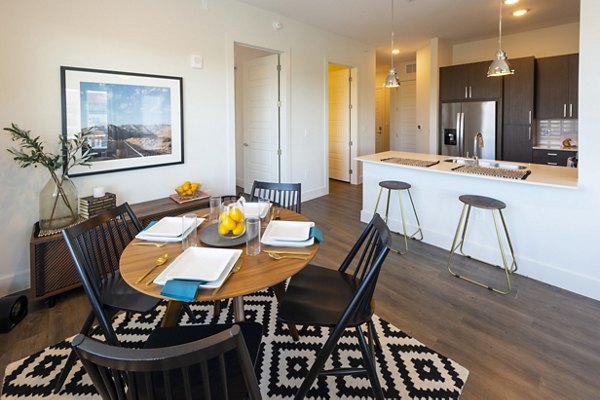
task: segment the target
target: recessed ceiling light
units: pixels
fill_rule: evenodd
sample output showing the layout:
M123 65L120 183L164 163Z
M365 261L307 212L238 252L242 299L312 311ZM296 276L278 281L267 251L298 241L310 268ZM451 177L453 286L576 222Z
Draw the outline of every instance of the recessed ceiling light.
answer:
M504 4L508 5L512 5L517 3L520 0L504 0Z
M519 17L524 15L530 10L526 9L520 9L513 12L513 16L515 16Z
M400 53L400 50L398 49L393 49L392 52L392 54L396 55Z

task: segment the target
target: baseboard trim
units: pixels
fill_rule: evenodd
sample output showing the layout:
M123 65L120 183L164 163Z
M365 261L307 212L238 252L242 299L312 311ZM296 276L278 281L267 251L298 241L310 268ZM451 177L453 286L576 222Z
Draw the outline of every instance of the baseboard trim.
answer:
M13 274L0 277L0 297L6 296L20 292L24 290L28 290L30 287L29 270L25 271L20 271Z

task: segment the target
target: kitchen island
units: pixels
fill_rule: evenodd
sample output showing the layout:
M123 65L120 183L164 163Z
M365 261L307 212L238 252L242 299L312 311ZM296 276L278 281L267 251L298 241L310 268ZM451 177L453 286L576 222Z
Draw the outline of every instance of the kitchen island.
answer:
M582 201L578 195L577 169L531 164L522 164L499 161L503 166L516 170L521 165L521 171L530 171L524 179L509 179L495 176L479 175L459 172L463 163L446 162L449 156L391 151L356 158L362 163L363 196L360 220L367 223L372 217L379 192L379 182L385 180L398 180L410 183L412 187L411 191L424 234L424 242L449 250L463 205L457 198L464 194L473 194L495 198L508 204L504 213L519 267L518 273L550 284L579 292L595 292L597 283L582 276L571 268L573 249L565 249L563 236L569 227L569 211ZM473 209L465 247L465 251L475 257L497 265L501 264L496 235L489 211ZM394 232L402 231L396 194L392 194L389 225ZM416 230L416 222L410 212L406 213L408 233ZM428 167L403 164L404 160L414 160L421 165L434 164ZM385 214L385 201L381 200L378 213Z

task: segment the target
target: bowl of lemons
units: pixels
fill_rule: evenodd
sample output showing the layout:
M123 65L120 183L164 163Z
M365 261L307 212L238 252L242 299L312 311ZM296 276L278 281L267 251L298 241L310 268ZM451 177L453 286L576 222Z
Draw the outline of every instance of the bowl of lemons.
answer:
M241 237L245 232L245 217L243 211L243 206L238 202L225 202L221 205L221 209L218 224L218 234L224 238L233 239Z
M195 197L198 193L199 189L201 185L200 183L185 181L185 182L176 188L175 190L180 197L190 198Z

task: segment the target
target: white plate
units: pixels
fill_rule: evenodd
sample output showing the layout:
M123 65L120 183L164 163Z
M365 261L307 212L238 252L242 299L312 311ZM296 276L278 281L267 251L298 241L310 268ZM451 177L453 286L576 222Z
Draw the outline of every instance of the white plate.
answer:
M150 227L144 231L146 236L152 236L175 237L182 235L182 217L164 217Z
M274 240L270 240L264 237L261 239L261 243L267 245L277 247L306 247L310 246L314 244L314 238L311 238L305 241L288 241Z
M200 247L190 247L176 258L164 271L155 278L154 283L160 285L164 285L168 279L183 279L207 281L207 283L199 286L202 287L216 287L220 286L219 281L225 278L241 254L243 250L235 249L223 249Z
M294 241L303 242L308 240L310 235L310 228L314 226L314 222L274 220L269 223L266 229L263 237L270 241Z
M181 242L182 222L182 217L164 217L158 222L145 230L139 232L136 236L137 239L148 241L163 242ZM200 226L205 220L205 218L197 218L197 226ZM158 225L163 221L165 221L158 230L152 230ZM177 235L173 235L174 231L179 233ZM160 234L165 231L168 234Z

